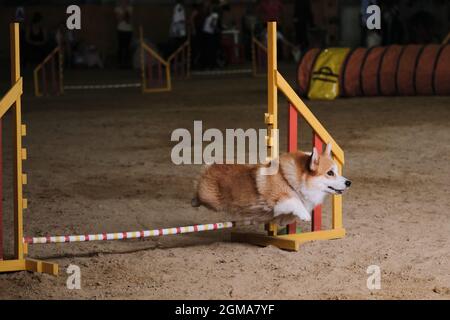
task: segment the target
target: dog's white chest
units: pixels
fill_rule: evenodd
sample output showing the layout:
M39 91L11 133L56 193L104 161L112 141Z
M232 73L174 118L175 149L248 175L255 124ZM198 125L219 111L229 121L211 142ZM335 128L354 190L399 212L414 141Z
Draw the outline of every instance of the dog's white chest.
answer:
M322 204L326 196L326 192L316 191L312 191L306 188L302 188L300 194L300 196L308 210L311 210L318 205Z

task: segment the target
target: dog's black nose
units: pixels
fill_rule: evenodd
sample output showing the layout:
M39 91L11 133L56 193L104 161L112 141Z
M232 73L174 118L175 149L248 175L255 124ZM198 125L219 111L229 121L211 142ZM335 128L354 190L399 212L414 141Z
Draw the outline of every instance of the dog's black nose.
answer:
M347 186L345 187L350 187L352 182L350 180L346 180L345 185Z

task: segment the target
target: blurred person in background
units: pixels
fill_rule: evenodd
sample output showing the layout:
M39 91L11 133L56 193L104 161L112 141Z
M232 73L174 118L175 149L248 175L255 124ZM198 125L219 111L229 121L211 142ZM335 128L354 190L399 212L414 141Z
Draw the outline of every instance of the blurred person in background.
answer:
M133 14L133 8L131 5L129 0L120 0L119 4L116 6L115 11L117 22L117 32L118 50L117 54L118 62L119 67L123 68L127 68L131 66L131 60L130 47L133 34L132 18Z
M206 37L203 30L206 18L209 16L212 7L211 0L199 0L200 4L198 13L195 18L196 38L197 53L194 61L194 67L200 69L204 68L206 64L205 59L206 54L202 51L206 48L205 41Z
M186 14L183 0L177 0L173 10L169 33L169 49L167 54L169 55L181 45L186 39L187 34L186 21Z
M43 24L43 17L40 12L36 12L33 16L30 24L27 29L26 34L26 39L27 49L31 54L29 57L29 62L36 63L40 63L45 57L48 52L47 44L48 40L48 33L47 29Z
M203 36L202 61L202 67L208 69L212 69L216 67L217 54L221 44L217 40L217 36L220 35L219 7L218 5L213 5L210 10L204 21L202 32Z
M235 45L239 45L239 39L236 43L234 35L232 37L224 38L225 33L223 32L228 30L235 34L240 32L236 28L236 22L234 18L231 13L231 8L227 0L218 0L218 27L215 36L216 58L216 66L223 67L231 61L231 57L232 53L235 48ZM235 50L239 51L239 47Z
M198 2L194 2L189 18L189 31L191 39L191 63L193 68L197 68L199 65L201 49L201 41L202 25L204 21L204 16L202 10L202 5Z

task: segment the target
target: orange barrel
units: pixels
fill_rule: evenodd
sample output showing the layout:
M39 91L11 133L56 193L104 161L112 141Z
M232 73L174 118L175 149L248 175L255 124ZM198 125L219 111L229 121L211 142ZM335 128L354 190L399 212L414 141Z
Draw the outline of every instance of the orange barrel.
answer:
M440 95L450 95L450 45L446 45L441 48L437 62L435 68L433 80L433 85L435 92L435 94Z
M341 87L341 96L357 96L361 95L361 89L360 78L361 68L366 56L368 49L364 48L357 48L351 52L347 58L346 64L343 69L341 79L342 86Z
M308 92L309 88L310 80L312 72L315 62L317 58L320 54L321 50L320 48L312 48L305 53L300 62L297 69L297 78L299 89L299 94L302 96L306 96Z
M407 45L403 50L399 58L396 81L397 85L397 94L407 96L416 94L415 89L415 80L414 82L416 66L424 47L420 45Z
M380 72L381 64L384 54L386 51L387 47L374 47L369 50L365 60L362 65L360 77L361 87L363 97L364 96L375 96L380 95Z

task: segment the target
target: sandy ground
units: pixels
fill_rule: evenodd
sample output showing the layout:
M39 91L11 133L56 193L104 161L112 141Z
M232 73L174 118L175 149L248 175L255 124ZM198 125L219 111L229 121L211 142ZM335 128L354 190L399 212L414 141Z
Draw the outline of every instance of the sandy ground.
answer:
M450 196L448 187L450 148L450 97L344 98L333 102L307 102L346 153L345 175L353 180L353 187L344 197L344 224L348 234L345 239L305 243L299 252L286 252L273 247L264 248L230 242L230 231L211 232L137 241L42 245L31 247L30 256L58 262L62 269L59 277L23 272L0 275L0 298L62 299L198 299L450 299ZM223 221L226 216L189 206L194 181L200 166L174 166L170 160L170 133L177 128L193 129L193 120L203 120L204 128L264 128L263 115L266 105L265 78L255 79L245 76L220 78L199 78L176 84L173 93L142 95L135 89L108 91L72 91L61 97L36 99L27 94L24 99L24 121L28 126L28 135L24 141L29 157L24 166L30 180L24 191L30 203L25 218L26 235L69 234L125 231ZM65 269L69 264L79 265L82 273L82 290L67 290ZM381 266L381 290L368 290L366 269L370 265ZM310 149L310 130L303 125L300 134L303 149ZM329 200L324 210L325 227L330 225ZM286 122L286 108L281 108L280 125ZM280 106L285 106L285 100L280 95ZM283 138L281 148L287 145Z

